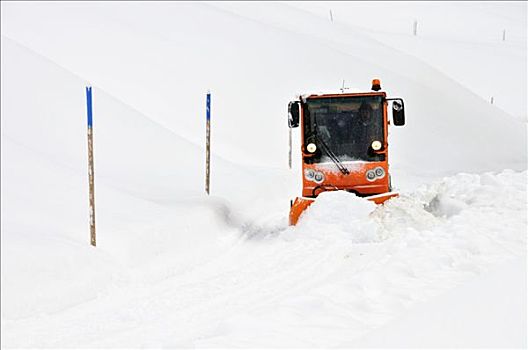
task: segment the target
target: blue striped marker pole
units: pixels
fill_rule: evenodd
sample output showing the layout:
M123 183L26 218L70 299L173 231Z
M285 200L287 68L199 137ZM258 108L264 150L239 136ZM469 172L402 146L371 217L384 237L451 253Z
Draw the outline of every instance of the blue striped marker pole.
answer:
M88 156L89 166L88 170L89 180L89 199L90 233L90 241L92 246L96 246L95 214L95 205L94 182L94 176L93 153L93 140L92 117L92 87L86 87L87 111L88 125L88 129L87 133L88 137Z
M210 191L210 111L211 95L209 91L206 96L206 178L205 189L207 194L209 195Z

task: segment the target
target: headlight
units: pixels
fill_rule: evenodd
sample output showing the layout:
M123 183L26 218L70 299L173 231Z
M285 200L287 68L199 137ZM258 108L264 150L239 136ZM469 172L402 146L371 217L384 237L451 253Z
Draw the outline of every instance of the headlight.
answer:
M312 181L314 180L315 172L313 169L306 169L304 173L306 179Z
M324 180L324 174L320 172L315 172L314 177L314 181L317 183L322 183Z
M383 178L385 175L385 171L382 167L378 167L374 169L376 177L381 178Z
M376 175L374 170L370 170L366 172L366 177L368 181L374 181L376 179Z
M317 150L317 146L313 143L309 143L306 148L309 153L313 153Z
M372 142L371 146L373 150L377 151L381 149L382 145L382 143L380 141L376 140Z

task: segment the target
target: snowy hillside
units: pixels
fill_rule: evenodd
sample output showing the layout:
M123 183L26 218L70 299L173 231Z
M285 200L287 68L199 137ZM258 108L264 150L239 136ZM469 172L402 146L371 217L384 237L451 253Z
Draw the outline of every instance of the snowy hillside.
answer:
M216 152L235 161L283 167L287 159L287 133L284 127L287 102L296 94L320 89L324 90L340 88L343 78L349 86L367 89L373 76L380 78L384 87L391 95L404 97L413 120L407 128L392 131L399 142L395 142L393 154L396 164L420 164L428 169L477 171L503 169L515 162L521 168L526 162L524 155L512 154L510 150L522 148L526 137L525 125L509 121L510 117L426 62L393 46L389 46L345 24L334 23L283 3L169 3L159 7L132 1L126 4L82 4L25 3L4 5L2 28L3 35L43 55L171 130L199 145L203 144L203 99L208 88L212 91L215 125ZM526 89L524 59L520 64L514 53L502 61L511 68L505 90L519 90L517 112L523 105ZM462 65L473 65L478 56L468 56ZM484 64L478 72L487 76L488 68ZM493 162L474 155L486 153ZM513 136L504 140L504 134Z
M526 230L527 226L526 3L455 3L189 2L1 2L1 287L2 347L393 347L526 347ZM286 108L289 100L302 93L349 86L368 90L371 78L379 78L388 94L405 99L407 126L390 130L392 176L402 195L378 207L345 192L323 193L295 228L286 226L290 198L300 194L299 157L290 171L287 166ZM85 85L94 86L94 130L98 248L89 247ZM204 194L205 91L212 90L212 197ZM419 36L412 35L412 21L419 20Z

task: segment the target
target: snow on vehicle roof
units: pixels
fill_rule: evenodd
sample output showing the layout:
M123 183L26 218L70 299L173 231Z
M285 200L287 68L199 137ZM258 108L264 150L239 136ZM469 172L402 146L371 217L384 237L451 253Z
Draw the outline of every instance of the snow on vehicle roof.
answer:
M375 92L366 88L365 89L355 88L345 88L344 90L340 89L328 90L321 91L321 90L317 91L313 91L306 93L301 94L297 94L294 98L294 100L301 98L304 102L308 97L312 96L331 95L344 95L354 93L362 93Z

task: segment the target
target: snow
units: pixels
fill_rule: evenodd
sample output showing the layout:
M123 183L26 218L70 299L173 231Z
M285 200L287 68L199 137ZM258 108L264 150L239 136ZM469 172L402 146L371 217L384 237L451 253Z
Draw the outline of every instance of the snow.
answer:
M526 3L380 3L352 2L194 3L2 2L1 35L1 334L2 347L100 348L119 347L526 347L526 180L526 15ZM294 170L287 170L287 105L292 95L340 88L342 81L369 89L372 78L379 78L389 95L405 98L407 126L389 129L391 182L401 195L380 206L345 192L323 193L303 215L297 227L286 226L290 199L300 194L299 154L294 154ZM89 246L85 85L93 85L97 249ZM212 196L204 195L205 92L212 91ZM419 19L418 37L411 36L412 20ZM501 41L502 30L507 29L507 41ZM331 7L335 22L327 18Z
M329 9L333 9L334 24L345 25L370 37L425 61L457 81L488 102L494 96L494 105L512 115L528 119L526 102L527 86L523 77L527 75L526 58L527 45L526 34L527 17L525 4L512 2L500 3L481 2L477 3L434 3L384 2L382 5L368 2L360 2L354 7L341 2L330 1L328 2L295 2L290 5L307 11L319 17L328 18ZM417 22L417 36L413 35L412 29L415 21ZM506 40L502 41L503 31L506 31Z
M361 89L356 87L354 88L345 87L343 90L342 88L336 89L332 89L321 91L323 90L308 92L305 91L300 97L303 101L307 101L305 100L310 96L316 95L337 94L358 93L364 93L366 90L368 93L369 89L362 88L364 89ZM295 96L297 97L295 99L299 100L299 96Z
M434 306L427 303L420 303L404 316L395 321L390 322L362 339L355 342L354 346L362 348L428 348L439 347L446 348L450 347L465 348L526 348L527 344L526 336L527 322L525 313L518 311L527 309L526 298L523 294L526 290L526 276L527 272L524 258L509 260L492 269L484 275L475 277L463 285L455 288L436 299ZM408 329L412 329L417 325L423 325L412 337L405 336Z
M329 231L338 235L340 231L350 236L352 242L357 243L363 243L372 242L377 240L377 228L374 222L369 219L369 214L375 210L376 206L374 203L358 197L354 194L343 191L337 191L324 193L302 214L300 223L297 228L303 230L308 238L311 232L314 236L318 236L325 231ZM347 220L342 220L342 218L347 218Z

